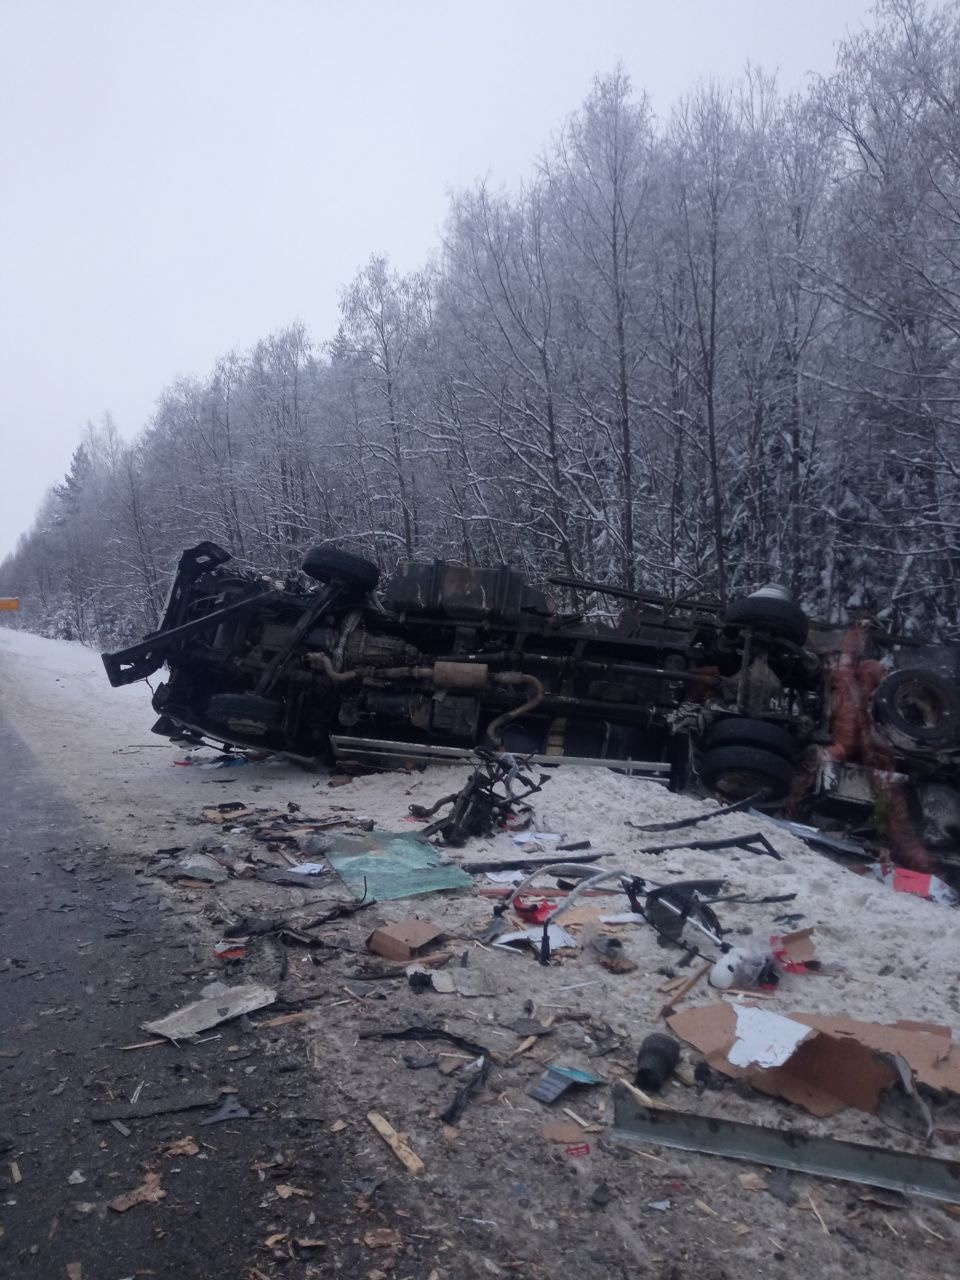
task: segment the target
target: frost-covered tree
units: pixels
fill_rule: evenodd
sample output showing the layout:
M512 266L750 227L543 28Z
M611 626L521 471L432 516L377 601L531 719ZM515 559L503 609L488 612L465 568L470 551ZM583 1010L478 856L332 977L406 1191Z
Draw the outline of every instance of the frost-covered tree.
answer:
M661 121L621 68L599 76L518 192L478 184L454 195L437 261L405 276L374 254L343 290L339 332L320 342L299 322L219 361L208 375L179 379L161 393L154 416L132 442L108 418L85 429L67 474L46 496L34 524L0 568L0 592L23 598L22 624L105 644L154 626L180 549L203 537L224 543L242 564L283 575L312 543L342 544L391 568L402 558L439 556L471 564L510 563L538 582L561 573L668 596L732 598L771 578L787 583L815 616L837 619L859 607L932 635L955 633L960 623L960 3L927 8L918 0L880 0L873 25L842 44L833 74L788 98L757 68L735 85L698 85ZM580 590L576 606L609 610L609 601Z

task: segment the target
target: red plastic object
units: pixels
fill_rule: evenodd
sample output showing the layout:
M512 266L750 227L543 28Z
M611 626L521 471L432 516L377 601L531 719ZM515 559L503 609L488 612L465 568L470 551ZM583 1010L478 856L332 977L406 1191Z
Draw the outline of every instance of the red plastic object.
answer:
M213 952L217 959L222 960L246 959L246 944L241 942L227 941L220 941L215 944L213 948Z
M564 1149L567 1156L577 1158L585 1156L590 1153L590 1143L571 1144Z
M556 902L545 899L535 902L525 902L517 897L510 908L526 922L532 924L542 924L556 908Z

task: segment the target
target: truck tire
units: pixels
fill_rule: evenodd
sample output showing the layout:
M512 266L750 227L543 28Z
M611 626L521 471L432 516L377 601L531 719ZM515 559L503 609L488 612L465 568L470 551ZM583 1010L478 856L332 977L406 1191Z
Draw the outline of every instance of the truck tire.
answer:
M731 602L723 618L727 624L754 628L788 640L795 644L802 646L807 639L809 624L807 617L799 607L791 601L771 596L753 595Z
M206 712L211 721L245 737L259 737L279 728L283 720L283 705L273 700L253 694L220 694L212 697L207 703Z
M797 743L791 734L779 725L767 721L738 716L725 719L714 724L708 729L704 737L704 750L708 751L729 746L746 746L759 747L792 762L797 752Z
M793 770L790 762L774 752L757 747L738 745L721 747L706 751L700 760L699 774L704 785L730 800L742 800L759 791L767 801L783 799L789 794L793 779Z
M873 697L872 714L879 723L893 730L918 746L934 749L951 748L960 744L960 693L955 682L932 670L924 668L902 668L891 673L880 683Z
M378 566L363 557L331 547L315 546L306 551L302 563L302 571L310 577L320 582L337 581L350 585L365 593L372 591L379 581L380 573Z

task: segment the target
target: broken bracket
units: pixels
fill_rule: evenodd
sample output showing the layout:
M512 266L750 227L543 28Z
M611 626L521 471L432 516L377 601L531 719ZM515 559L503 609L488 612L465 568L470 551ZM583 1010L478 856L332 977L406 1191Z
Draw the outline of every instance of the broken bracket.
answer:
M206 1126L221 1122L250 1118L252 1113L238 1101L235 1095L227 1095L217 1109L199 1121L199 1126Z
M767 855L779 861L783 860L782 856L761 831L738 836L645 847L638 852L655 855L683 849L701 851L717 851L728 848L739 848L758 855Z

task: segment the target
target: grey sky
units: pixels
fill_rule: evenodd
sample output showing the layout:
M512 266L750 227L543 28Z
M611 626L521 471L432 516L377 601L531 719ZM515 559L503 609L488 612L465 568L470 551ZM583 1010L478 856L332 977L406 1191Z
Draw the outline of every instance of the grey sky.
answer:
M831 69L837 40L861 26L871 6L863 0L443 0L368 0L363 4L289 0L0 0L0 476L0 556L12 549L48 486L62 476L85 422L109 410L128 437L144 425L162 388L181 373L206 373L218 356L301 317L320 339L336 329L338 290L373 251L387 253L402 271L420 265L437 242L449 191L482 176L512 185L525 175L552 133L587 94L593 74L622 62L661 115L699 77L734 78L748 59L779 73L784 87L802 87L807 73Z

